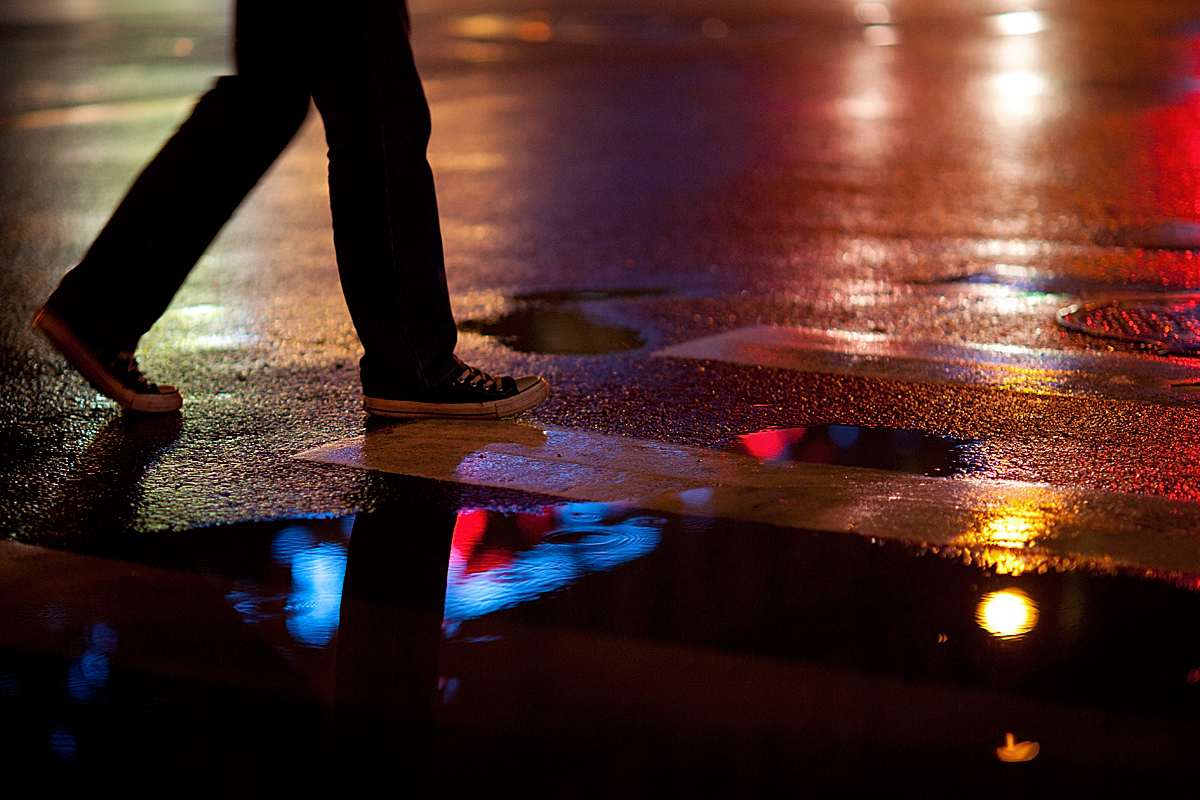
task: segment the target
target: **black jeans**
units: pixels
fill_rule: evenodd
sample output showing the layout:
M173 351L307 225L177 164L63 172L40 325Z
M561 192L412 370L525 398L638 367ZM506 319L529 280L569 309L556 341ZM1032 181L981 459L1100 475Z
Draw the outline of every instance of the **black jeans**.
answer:
M404 0L238 0L236 12L235 47L237 75L223 77L199 101L192 114L138 178L80 264L66 275L48 302L92 347L131 350L165 309L197 260L242 200L295 134L305 117L311 96L323 118L329 150L329 184L337 261L344 295L365 353L361 361L363 390L372 397L416 397L455 370L456 331L448 297L433 177L425 155L430 129L429 111L406 34L408 18Z

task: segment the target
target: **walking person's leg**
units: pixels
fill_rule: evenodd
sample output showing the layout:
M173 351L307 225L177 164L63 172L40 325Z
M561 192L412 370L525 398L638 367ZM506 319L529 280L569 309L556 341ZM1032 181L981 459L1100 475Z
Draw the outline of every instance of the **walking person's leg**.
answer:
M454 354L456 332L446 284L434 186L424 150L429 136L429 111L406 38L407 13L402 0L240 0L237 13L238 75L221 79L137 181L81 264L67 275L34 322L99 390L129 409L172 412L182 405L178 390L146 383L131 356L139 338L160 316L202 252L300 125L310 89L323 116L330 150L330 190L336 252L346 300L365 351L361 364L366 411L394 417L495 418L517 414L545 399L550 387L539 377L493 376L462 363Z
M131 358L139 340L164 311L193 266L238 205L295 134L307 113L309 96L287 26L286 2L275 0L241 0L237 4L235 38L236 75L219 78L214 88L201 98L191 115L139 176L80 264L65 276L34 323L98 389L128 409L157 412L177 410L183 401L175 388L147 383Z
M431 129L429 111L407 37L407 15L403 0L356 0L332 3L327 0L302 0L296 4L299 47L309 62L309 87L324 121L329 149L329 183L337 259L345 298L364 350L360 368L367 412L385 416L478 418L510 416L533 406L548 396L548 384L538 377L494 377L464 364L453 355L457 337L446 281L435 189L425 152Z

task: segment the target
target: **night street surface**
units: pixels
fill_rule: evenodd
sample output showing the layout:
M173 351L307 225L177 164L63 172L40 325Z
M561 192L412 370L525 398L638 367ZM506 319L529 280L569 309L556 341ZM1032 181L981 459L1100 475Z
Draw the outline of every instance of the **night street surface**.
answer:
M75 792L108 783L143 791L250 796L298 793L573 796L714 795L1040 797L1195 791L1200 757L1200 360L1184 353L1200 334L1200 13L1192 2L722 0L413 0L413 43L434 117L431 147L461 357L491 372L547 377L551 398L514 421L384 423L362 413L357 342L338 284L328 207L324 134L316 112L208 251L137 355L149 377L182 389L183 413L154 417L119 412L29 327L29 319L90 244L123 192L229 61L229 4L212 0L0 0L0 534L0 773ZM1064 328L1055 314L1077 303L1072 319L1166 329L1162 346Z

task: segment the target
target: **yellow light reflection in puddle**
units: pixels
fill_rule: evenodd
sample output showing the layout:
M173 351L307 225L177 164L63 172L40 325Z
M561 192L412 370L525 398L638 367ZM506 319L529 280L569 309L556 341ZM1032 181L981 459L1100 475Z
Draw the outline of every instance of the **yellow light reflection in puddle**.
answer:
M1018 548L1027 546L1035 540L1039 532L1036 523L1028 517L1014 515L994 518L984 523L981 533L981 539L988 544L1003 547Z
M1006 745L996 748L997 759L1010 763L1016 763L1029 761L1036 757L1040 751L1040 743L1029 741L1016 742L1014 734L1006 733Z
M1046 571L1046 557L1033 549L1039 539L1045 537L1052 529L1064 510L1031 498L1026 500L1013 499L1005 506L982 513L969 531L959 536L953 544L965 547L970 560L999 574L1019 575L1031 571Z
M1016 639L1025 635L1036 626L1038 619L1038 605L1022 591L1015 589L1008 589L987 594L981 600L976 611L976 622L990 634L1002 639Z

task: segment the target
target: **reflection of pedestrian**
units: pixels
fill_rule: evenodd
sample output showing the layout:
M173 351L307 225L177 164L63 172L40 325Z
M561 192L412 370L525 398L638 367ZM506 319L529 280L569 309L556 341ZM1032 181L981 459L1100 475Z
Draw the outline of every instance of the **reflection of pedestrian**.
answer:
M329 150L329 184L337 260L345 299L365 352L360 363L365 409L372 414L396 417L504 417L529 409L548 396L549 386L541 377L495 377L465 364L455 356L456 330L449 303L433 180L425 154L429 133L429 111L407 39L408 14L403 0L238 0L235 29L236 75L221 78L136 181L81 263L66 275L33 322L100 391L128 409L166 413L182 407L178 389L146 382L132 356L139 340L161 314L213 237L300 127L312 98L323 118Z
M438 681L438 656L441 640L447 569L457 513L414 490L403 499L384 499L375 511L358 515L354 521L343 585L336 662L336 757L333 784L342 795L351 797L421 795L434 734L433 704Z

